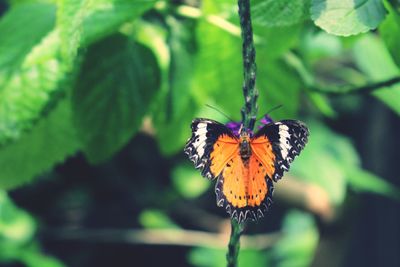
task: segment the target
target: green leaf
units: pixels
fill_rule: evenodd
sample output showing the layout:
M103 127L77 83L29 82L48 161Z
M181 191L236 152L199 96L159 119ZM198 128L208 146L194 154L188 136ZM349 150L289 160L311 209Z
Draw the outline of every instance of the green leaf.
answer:
M25 58L31 51L34 46L38 44L43 37L51 30L54 25L55 19L55 6L48 4L25 4L23 5L19 5L14 8L11 8L0 20L0 42L0 73L9 72L21 65Z
M254 24L257 25L272 27L281 26L287 26L291 25L296 24L303 21L309 17L310 0L300 0L295 1L289 0L250 0L251 5L252 19Z
M28 131L39 119L53 108L61 95L70 82L69 78L73 68L79 43L83 14L86 9L86 2L60 1L57 13L57 26L52 30L55 20L55 6L47 4L21 4L12 9L0 23L0 34L7 37L0 40L0 144L5 144L18 138L24 131ZM10 60L7 55L16 56L12 64L2 65ZM8 34L9 29L13 29L13 34ZM16 35L20 40L13 39ZM1 53L1 49L8 50Z
M308 143L301 155L293 162L291 169L295 175L304 180L321 186L328 194L332 203L339 205L344 201L346 193L347 175L345 168L358 168L359 164L359 160L358 155L351 143L345 138L331 131L319 123L311 122L307 124L311 133ZM315 155L318 155L318 164L315 164Z
M159 86L160 80L160 71L155 57L151 50L121 35L114 35L90 47L83 63L82 69L76 86L73 91L73 101L74 119L80 136L84 143L84 150L90 161L97 163L106 160L123 147L138 130L145 114Z
M191 92L189 89L192 76L193 57L192 56L195 51L195 36L193 33L194 29L194 25L192 21L186 21L186 24L180 22L176 19L170 16L167 20L169 27L168 43L170 50L169 84L170 88L168 97L169 101L167 108L167 112L172 118L176 118L180 114L185 111L188 104L191 100Z
M299 106L300 89L303 85L299 76L295 73L293 69L289 68L283 60L266 61L262 50L259 50L257 62L263 67L258 68L258 78L257 85L259 92L259 98L258 102L259 108L259 116L263 115L269 110L278 105L283 105L283 107L273 112L272 116L275 120L291 118L296 116ZM262 62L270 62L267 64L262 64Z
M10 199L5 191L0 190L0 243L10 243L18 245L24 244L31 240L33 236L36 229L36 225L32 217L28 213L23 210L19 209Z
M195 60L195 72L191 90L201 106L211 101L217 103L222 110L235 120L240 120L240 110L243 103L242 84L243 80L241 52L241 42L239 38L212 24L205 20L200 20L197 28L198 50ZM204 1L203 6L204 13L219 13L217 1Z
M93 2L91 5L91 11L85 19L83 28L84 27L82 39L85 46L93 43L100 39L115 33L122 24L139 17L141 15L147 10L151 8L158 0L101 0Z
M268 62L278 58L290 49L294 47L297 43L299 39L302 28L302 25L296 23L296 25L281 27L275 27L271 28L254 25L253 29L254 31L256 42L256 50L259 54L261 50L266 57L264 60Z
M194 22L191 20L178 20L173 17L167 17L168 34L163 42L168 48L168 61L164 73L163 86L158 95L158 99L152 113L154 123L161 152L166 155L170 155L181 150L190 133L190 124L198 109L194 94L190 89L193 75L193 55L195 48L195 43ZM166 58L167 53L159 51L160 55L164 54L163 58ZM156 45L160 47L160 41Z
M271 255L273 266L284 267L290 267L294 266L299 267L306 267L311 265L318 244L319 234L314 219L311 215L304 212L296 211L290 211L285 217L283 224L282 230L284 234L282 239L280 239L276 245L272 248Z
M78 151L79 145L71 119L71 111L69 101L64 100L49 114L47 118L42 119L31 131L24 134L15 142L9 144L1 148L0 153L0 188L5 189L14 188L30 181L52 168L56 164L61 162L67 157Z
M380 22L382 22L386 13L384 6L381 0L312 0L311 9L311 17L315 24L327 32L333 34L343 36L355 35L361 33L377 28Z
M400 189L394 185L388 182L382 178L375 175L367 171L359 169L352 168L348 170L348 181L350 186L355 190L363 192L369 192L379 194L385 196L390 197L396 200L400 200Z
M148 209L140 213L139 218L140 223L142 226L146 228L159 229L165 228L170 229L179 229L180 227L171 220L168 215L161 211Z
M173 169L172 174L172 180L175 187L183 197L188 198L195 198L199 196L205 192L209 188L211 184L208 180L204 179L196 169L194 169L192 165L181 165Z
M66 265L56 258L50 256L43 253L38 249L32 248L33 249L20 248L20 252L16 260L23 262L26 266L31 267L66 267Z
M0 190L0 263L8 263L14 261L22 262L26 265L23 266L36 267L63 267L64 265L56 259L43 254L38 246L33 242L35 232L37 227L33 217L27 212L17 207L8 196L6 192Z
M343 46L341 43L340 37L328 34L326 32L322 31L315 32L311 31L307 31L302 34L302 39L301 43L300 48L304 57L308 64L313 64L324 58L337 57L343 52Z
M4 144L10 140L14 140L25 130L31 127L34 121L38 119L49 99L50 95L54 90L57 83L60 77L60 63L55 57L57 38L58 37L56 33L45 35L50 31L54 24L55 16L54 17L55 9L53 5L41 4L29 4L25 5L18 5L6 14L0 22L0 34L2 37L0 40L0 145Z
M400 66L400 55L399 51L400 43L400 14L396 10L391 7L391 5L386 5L389 10L389 14L383 22L379 27L379 31L381 36L387 47L394 61L399 68Z
M196 116L199 106L198 104L192 100L184 107L186 111L181 113L172 120L168 120L166 116L166 111L160 110L155 111L154 118L154 128L155 126L158 141L161 152L165 155L170 155L174 154L178 152L182 153L183 146L190 136L191 133L190 126L193 119L194 118L199 116ZM167 103L166 97L157 102L160 103L160 107Z
M72 64L74 60L81 42L81 38L83 26L83 21L89 10L90 6L89 7L90 0L62 0L58 2L57 15L57 27L60 33L61 45L60 43L61 48L60 48L62 56L67 60L70 59Z
M366 35L355 43L353 50L357 66L363 71L372 82L378 82L399 76L400 75L400 71L394 62L387 49L383 43L382 40L375 36L371 35ZM372 94L384 103L399 115L400 115L400 83L392 86L381 89L375 90Z

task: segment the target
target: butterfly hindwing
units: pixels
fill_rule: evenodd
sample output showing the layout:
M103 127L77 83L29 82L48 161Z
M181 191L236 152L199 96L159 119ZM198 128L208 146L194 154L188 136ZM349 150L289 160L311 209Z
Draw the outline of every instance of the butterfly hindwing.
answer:
M225 125L210 119L194 119L191 126L192 130L192 135L186 145L184 150L197 169L200 169L203 176L209 179L217 177L222 170L226 163L232 156L239 144L237 139Z
M275 181L279 180L283 175L284 171L288 171L291 163L304 147L307 142L309 133L308 129L303 122L292 120L283 120L277 122L268 124L259 130L253 138L253 142L262 138L267 138L272 146L273 153L275 158L274 161L274 168L275 170L270 178L271 178Z
M273 187L272 180L265 178L267 170L259 160L255 157L250 157L248 161L243 161L238 152L227 163L218 179L215 190L217 198L217 205L221 207L225 207L226 211L230 214L232 218L236 218L239 223L248 219L256 220L264 215L272 201L271 196L272 198Z

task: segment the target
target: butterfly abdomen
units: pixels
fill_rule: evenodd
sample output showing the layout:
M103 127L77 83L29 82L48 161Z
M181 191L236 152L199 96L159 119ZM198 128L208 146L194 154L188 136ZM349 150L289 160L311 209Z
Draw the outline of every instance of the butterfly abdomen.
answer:
M241 157L244 162L248 161L252 153L251 152L250 143L246 140L245 140L240 143L240 155Z

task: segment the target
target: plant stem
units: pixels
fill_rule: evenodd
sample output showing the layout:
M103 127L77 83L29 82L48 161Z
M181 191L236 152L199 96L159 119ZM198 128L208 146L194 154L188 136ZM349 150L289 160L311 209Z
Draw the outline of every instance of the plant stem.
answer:
M242 122L244 130L253 130L257 113L257 104L258 92L255 87L256 75L256 65L255 58L256 54L254 45L250 9L250 4L249 0L238 0L239 16L240 19L241 33L243 44L242 50L244 78L243 87L243 91L245 103L241 111L242 113ZM227 256L227 267L236 267L240 248L240 238L245 226L245 222L239 223L233 218L231 221L231 232Z
M242 113L243 128L253 130L255 122L257 113L257 106L256 102L258 97L258 92L255 87L256 75L256 65L255 58L256 54L254 45L251 19L250 10L250 5L249 0L238 0L239 13L241 30L241 34L243 42L243 48L242 50L244 73L243 92L245 100L245 103L241 111Z
M230 267L237 267L237 263L240 247L240 239L242 232L243 234L244 227L244 223L240 223L240 224L235 220L231 219L231 232L230 239L228 247L227 260L227 266Z

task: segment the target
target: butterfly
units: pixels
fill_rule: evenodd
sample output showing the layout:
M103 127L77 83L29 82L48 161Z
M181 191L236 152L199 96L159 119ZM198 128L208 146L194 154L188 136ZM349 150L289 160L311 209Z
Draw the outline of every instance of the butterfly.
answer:
M215 190L217 201L217 206L225 208L228 214L240 223L249 219L255 221L262 217L272 203L273 183L278 181L289 168L290 164L304 147L308 139L309 131L305 123L295 120L284 120L275 122L263 120L265 124L255 134L250 130L240 126L229 124L225 125L210 119L198 118L193 120L191 125L192 133L191 138L187 141L184 151L194 164L195 168L200 170L202 175L209 179L217 179Z

